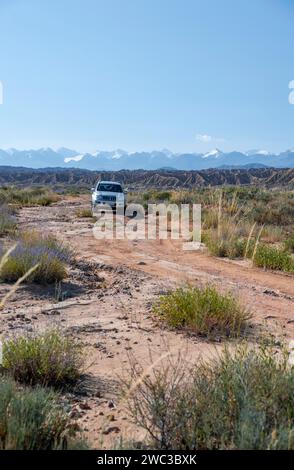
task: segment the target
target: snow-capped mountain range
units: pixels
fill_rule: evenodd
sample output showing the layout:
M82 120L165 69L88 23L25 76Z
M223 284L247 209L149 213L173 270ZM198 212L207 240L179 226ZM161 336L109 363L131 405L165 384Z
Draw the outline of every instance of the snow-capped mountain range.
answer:
M98 151L92 154L88 153L82 154L74 150L63 148L56 150L49 148L43 148L36 150L19 150L11 148L7 150L0 150L0 166L4 165L34 168L60 167L67 168L79 168L93 170L107 170L136 169L155 170L159 169L196 170L211 168L256 168L261 167L294 168L294 148L278 154L271 153L265 150L251 150L244 153L236 151L230 152L223 152L217 148L206 153L174 153L165 149L160 151L144 152L137 152L129 153L123 150L118 149L113 151Z

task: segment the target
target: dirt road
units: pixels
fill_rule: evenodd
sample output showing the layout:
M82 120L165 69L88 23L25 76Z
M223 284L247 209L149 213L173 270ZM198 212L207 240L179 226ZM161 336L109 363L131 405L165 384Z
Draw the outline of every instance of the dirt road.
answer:
M293 277L252 268L248 262L234 262L210 257L204 250L195 252L184 252L180 241L98 241L93 235L93 223L91 219L79 219L76 215L77 208L86 206L89 202L84 198L68 198L50 207L35 207L22 209L19 216L19 223L23 229L35 229L52 233L69 244L75 251L77 264L69 270L69 279L58 290L38 287L22 287L7 305L1 319L1 333L38 328L48 325L56 324L72 332L82 340L87 352L87 379L78 393L73 396L73 414L78 420L93 445L106 447L118 437L139 439L143 435L130 421L119 395L118 377L125 373L129 366L129 354L133 355L145 367L168 352L174 356L183 350L189 360L196 361L199 354L210 355L222 344L215 344L164 329L153 320L152 304L159 294L174 286L189 282L193 284L212 282L221 289L233 291L254 314L253 322L258 329L266 328L290 339L294 337L294 286ZM1 285L0 296L9 286Z

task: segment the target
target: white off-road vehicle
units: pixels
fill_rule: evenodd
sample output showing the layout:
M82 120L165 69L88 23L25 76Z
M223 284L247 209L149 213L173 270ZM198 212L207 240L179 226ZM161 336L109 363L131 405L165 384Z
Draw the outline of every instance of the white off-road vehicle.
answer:
M93 216L95 213L95 209L99 207L99 210L103 209L104 205L106 209L110 207L113 211L115 211L120 208L125 209L126 203L126 198L127 190L124 190L121 184L117 182L109 181L98 181L92 189L92 210Z

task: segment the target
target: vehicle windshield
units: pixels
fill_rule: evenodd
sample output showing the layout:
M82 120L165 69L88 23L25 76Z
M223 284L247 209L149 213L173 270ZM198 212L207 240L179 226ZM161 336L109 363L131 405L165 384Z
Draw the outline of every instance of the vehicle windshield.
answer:
M97 187L97 191L114 192L118 193L122 193L123 191L121 185L117 184L107 183L99 183Z

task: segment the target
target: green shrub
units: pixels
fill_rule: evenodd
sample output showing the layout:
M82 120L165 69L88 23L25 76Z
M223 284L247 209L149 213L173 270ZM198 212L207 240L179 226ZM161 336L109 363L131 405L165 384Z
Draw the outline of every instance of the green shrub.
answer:
M171 196L171 193L167 191L158 191L154 192L154 199L158 201L169 201Z
M252 224L245 220L237 220L230 214L235 214L237 201L235 200L226 208L226 212L224 213L224 209L218 213L215 211L210 210L204 219L204 226L207 229L203 233L202 239L211 254L220 257L227 257L231 259L243 258L248 238L248 237L252 236L256 224Z
M83 358L81 346L77 341L66 336L56 329L51 329L43 333L22 335L4 340L3 345L3 367L14 379L20 382L32 385L37 384L49 386L63 386L69 383L76 381L80 376L83 363Z
M285 249L291 253L294 253L294 235L292 235L292 236L288 238L285 242Z
M216 231L210 231L202 234L202 240L205 244L209 251L213 256L222 257L227 257L231 259L236 259L244 257L244 253L246 246L246 244L244 240L233 237L231 239L219 238Z
M188 286L184 288L179 288L167 295L161 296L154 308L156 314L158 315L171 326L177 328L185 328L198 334L208 336L223 335L235 337L242 333L247 325L247 321L251 318L251 314L243 308L235 298L230 293L224 294L219 293L214 286L209 286L202 288Z
M18 257L10 256L2 269L0 276L2 280L9 282L15 282L31 269L35 264L39 263L38 267L31 275L26 278L24 282L35 282L41 284L51 284L55 282L59 282L66 277L66 270L64 264L56 258L51 258L44 256L34 262L29 254L25 253Z
M25 232L17 238L18 244L8 258L0 273L0 279L7 282L15 282L24 275L33 267L38 265L38 268L27 278L25 282L33 282L45 284L59 282L65 278L67 274L66 267L66 263L70 262L72 255L70 251L61 243L56 240L53 236L47 235L43 235L37 232Z
M254 257L253 262L255 266L261 267L273 270L278 270L287 272L294 273L294 261L290 254L283 250L275 247L263 244L259 244Z
M34 389L24 388L20 390L14 382L4 377L0 377L0 450L48 450L83 447L82 442L75 440L76 434L64 409L58 403L58 397L54 392L44 389L38 387Z
M181 360L171 361L146 376L136 367L132 367L132 377L127 389L129 409L135 423L145 429L150 439L144 444L153 449L199 450L204 449L294 449L294 368L288 364L288 354L278 355L270 347L252 351L242 344L234 353L226 349L218 358L206 362L200 361L192 366ZM136 383L136 387L130 388L132 383Z

